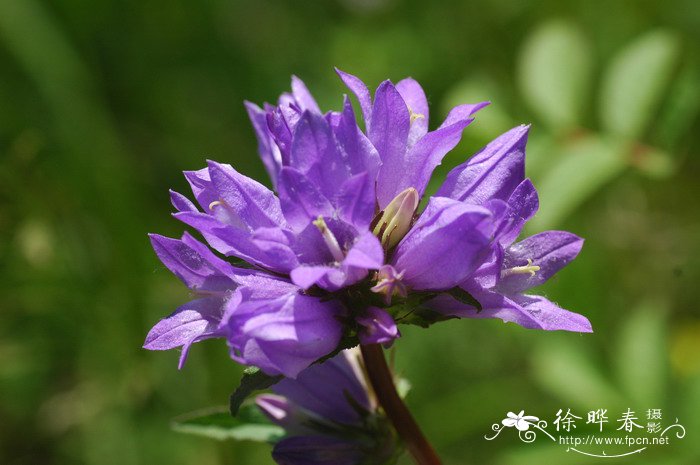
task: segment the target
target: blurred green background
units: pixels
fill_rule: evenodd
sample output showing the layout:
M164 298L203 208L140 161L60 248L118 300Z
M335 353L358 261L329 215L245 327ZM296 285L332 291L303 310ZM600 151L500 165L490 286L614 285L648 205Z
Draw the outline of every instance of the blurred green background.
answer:
M181 170L202 168L206 157L229 163L249 176L266 180L242 101L274 101L295 73L305 80L325 109L339 108L344 90L332 69L333 65L363 77L372 88L385 78L397 79L410 75L422 82L431 103L431 127L435 127L454 103L492 100L439 170L438 177L504 130L519 123L533 122L527 170L541 193L541 210L528 232L564 228L587 238L582 256L540 291L593 321L594 335L536 332L492 320L452 320L425 330L405 328L396 348L397 368L413 382L408 402L447 464L555 464L598 463L542 441L523 445L511 431L490 442L483 439L508 411L522 411L551 421L560 407L584 416L588 409L609 408L611 421L625 409L663 408L665 425L677 418L689 430L686 438L616 463L697 464L700 456L700 292L700 124L700 7L695 0L641 1L457 1L429 2L389 0L240 1L222 0L0 0L0 428L0 464L172 465L271 464L268 445L216 441L171 432L169 419L184 412L224 403L242 373L218 340L196 345L184 370L176 370L177 352L153 353L140 348L148 328L187 298L186 289L156 260L145 235L149 231L178 237L184 227L169 216L168 188L188 191Z

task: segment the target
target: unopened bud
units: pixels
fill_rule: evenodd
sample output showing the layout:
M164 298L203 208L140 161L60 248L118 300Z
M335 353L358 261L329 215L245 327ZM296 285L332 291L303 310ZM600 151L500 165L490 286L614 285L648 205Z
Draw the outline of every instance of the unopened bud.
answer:
M396 196L378 216L373 230L373 234L378 237L384 248L388 250L395 246L406 234L409 230L411 226L415 212L418 206L420 198L418 191L414 188L408 188Z

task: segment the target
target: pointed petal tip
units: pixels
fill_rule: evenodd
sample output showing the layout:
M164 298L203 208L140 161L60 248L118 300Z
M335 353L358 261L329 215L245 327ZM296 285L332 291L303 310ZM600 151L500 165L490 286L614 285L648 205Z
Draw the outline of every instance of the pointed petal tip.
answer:
M177 369L182 370L186 361L188 354L190 346L184 346L182 350L180 357L179 357Z
M248 111L249 115L251 115L255 113L264 113L264 111L260 106L253 102L244 99L243 104L246 110Z
M177 239L167 237L159 234L153 233L147 233L148 237L154 249L156 245L160 245L164 242L171 241L177 241Z
M385 79L387 80L382 81L377 88L377 91L378 93L381 88L382 90L387 87L393 89L397 92L398 92L395 88L395 86L391 80L389 79Z
M335 66L333 68L337 75L338 74L341 79L345 76L352 76L350 73L346 72Z

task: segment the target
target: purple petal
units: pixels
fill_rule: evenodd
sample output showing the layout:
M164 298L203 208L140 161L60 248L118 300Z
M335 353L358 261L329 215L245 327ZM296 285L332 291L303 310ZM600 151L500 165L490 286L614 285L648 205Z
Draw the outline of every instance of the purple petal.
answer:
M368 270L364 268L351 267L345 264L336 264L332 265L303 265L291 271L290 276L293 282L298 286L304 289L307 289L314 285L330 292L334 292L358 282L365 278L368 274Z
M290 275L292 282L303 289L307 289L316 284L323 289L333 292L350 285L357 283L366 277L369 269L377 269L383 265L383 250L377 238L368 232L364 232L351 247L342 263L307 265L300 266L291 271Z
M452 125L463 120L470 119L476 112L490 104L490 102L481 102L476 104L464 104L456 106L449 112L447 117L440 126L439 129Z
M291 226L298 230L306 227L319 216L332 216L333 212L333 207L327 197L319 190L315 184L299 171L290 167L285 167L280 171L278 187L282 210L287 221Z
M370 92L364 83L359 78L335 68L335 70L343 82L355 95L358 99L365 123L365 127L369 129L372 115L372 104Z
M373 185L381 162L377 151L369 140L360 129L357 125L352 106L348 98L345 97L343 110L334 129L334 133L337 141L340 147L344 152L344 156L345 162L349 168L352 175L356 175L364 172L368 173Z
M326 420L347 425L355 425L363 423L361 413L356 410L355 406L361 406L367 413L372 411L371 403L367 393L366 387L362 379L363 375L362 371L356 362L351 359L353 352L347 350L322 363L312 365L300 373L296 379L284 379L271 388L274 392L285 397L296 405L321 417ZM348 396L352 399L352 403L348 400Z
M175 209L179 212L188 211L198 211L197 207L185 196L177 192L170 190L170 195L171 203Z
M233 279L238 284L247 288L249 292L246 296L248 300L268 299L272 299L296 292L299 289L287 279L268 274L264 272L255 270L241 270Z
M450 199L433 197L413 228L397 246L392 264L396 269L404 272L404 283L415 289L447 289L453 287L462 281L474 271L489 252L490 237L492 232L491 212L485 208L466 204Z
M238 257L248 262L279 273L287 273L299 263L290 245L283 243L278 244L277 247L264 250L253 241L254 237L250 232L222 223L210 215L193 212L174 213L174 217L198 230L215 250L225 255Z
M290 277L293 283L303 289L306 290L320 282L332 270L338 270L326 265L305 265L296 268L290 272Z
M273 394L263 394L255 397L255 402L258 408L274 423L284 428L287 434L311 434L313 430L305 425L309 420L309 416L298 407L284 397Z
M506 322L512 322L529 329L556 330L561 330L581 332L592 332L591 326L587 319L581 315L562 309L540 296L522 296L508 297L498 293L474 287L465 288L482 305L483 310L479 312L475 308L457 301L450 296L442 295L430 301L428 305L441 313L448 315L467 318L498 318Z
M191 289L196 291L201 290L222 292L233 289L235 285L231 278L233 267L228 263L217 257L205 246L186 234L182 239L186 238L190 245L182 240L173 239L154 234L149 235L153 247L156 253L165 266Z
M516 301L537 323L534 329L555 330L560 330L576 332L593 332L592 327L588 319L581 315L561 308L552 302L545 298L540 296L531 296L517 296Z
M282 166L288 165L290 156L292 137L292 128L288 125L294 121L292 117L293 112L288 105L281 104L280 108L266 105L266 123L272 139L271 146L277 148L279 163L276 171L276 175Z
M367 231L360 235L355 243L348 252L343 263L349 266L365 269L379 269L384 263L384 252L378 239L371 232Z
M368 228L375 214L375 201L374 180L365 172L352 177L345 182L339 189L339 193L335 203L339 206L339 218L344 221L360 229L364 229Z
M298 261L292 249L294 239L294 235L290 231L283 229L274 227L272 228L257 228L250 236L250 242L256 247L256 253L263 257L266 263L272 261L284 266L287 264L296 264Z
M322 234L316 225L309 223L306 227L297 234L293 248L301 264L314 265L325 265L338 262L325 242ZM357 230L349 224L331 217L326 216L324 219L326 225L335 237L342 251L348 251L357 239Z
M285 222L281 210L279 201L272 191L256 181L239 173L229 165L223 165L209 160L209 172L211 180L220 198L224 203L226 208L231 210L231 214L235 216L250 229L283 226Z
M398 182L394 186L394 196L408 187L414 187L422 195L434 170L441 162L444 156L459 143L464 129L472 120L467 119L429 133L422 138L410 149L405 158L404 162L408 168L401 171L402 177L391 177Z
M372 122L368 131L368 136L377 150L382 162L378 175L377 190L377 196L380 208L384 208L402 189L397 189L406 171L413 169L406 161L406 150L410 125L410 116L404 100L390 81L385 81L379 87L376 92L372 115Z
M479 267L463 284L468 287L468 286L477 285L486 289L489 289L497 285L500 280L500 276L503 262L503 254L504 252L502 246L497 242L492 245L488 257L484 259Z
M527 238L511 246L505 251L502 275L502 279L496 288L500 291L509 294L516 294L542 284L577 256L583 245L583 239L571 233L564 231L546 231ZM541 267L534 274L528 273L512 273L507 270L529 265Z
M292 102L284 103L280 102L278 109L277 109L286 127L289 138L288 142L291 142L291 136L294 132L304 112L296 103ZM291 144L288 144L289 149L291 150ZM283 161L286 160L283 155Z
M362 450L359 443L348 439L343 439L331 436L294 436L283 439L276 444L272 453L272 457L278 465L360 465L367 462L369 454Z
M302 80L293 74L291 84L292 92L295 100L303 112L304 111L309 111L320 114L321 112L317 103Z
M211 181L208 169L204 168L197 171L188 171L182 172L190 185L193 193L198 203L205 212L209 212L209 206L214 202L220 200L216 191Z
M323 115L305 112L298 124L293 135L290 165L308 177L321 191L327 198L332 199L339 186L350 177L350 172L334 139L330 125Z
M385 344L390 343L400 336L399 330L390 314L383 310L376 307L369 307L359 316L355 320L361 327L358 332L358 336L361 344Z
M426 96L422 88L418 82L411 78L406 78L396 84L396 89L401 95L407 106L414 115L411 125L408 138L408 147L412 146L422 137L427 133L429 120L429 108Z
M184 365L190 346L195 342L211 338L222 337L224 333L218 329L219 320L222 312L223 298L209 297L192 301L180 307L168 317L161 320L150 330L144 343L143 348L150 350L168 350L176 347L183 346L183 350L179 362L179 369Z
M530 179L526 179L518 185L509 198L507 202L508 208L506 212L507 220L507 227L503 230L498 232L499 242L506 247L511 244L518 237L524 226L536 213L539 207L539 201L537 192Z
M285 398L281 396L272 394L263 394L255 397L255 403L267 417L276 424L284 427L289 425L290 412L293 408L289 401Z
M305 368L318 359L331 352L338 345L342 332L342 325L337 318L344 308L336 301L324 302L316 298L295 293L272 300L245 300L229 311L228 327L230 331L230 344L238 353L238 358L250 365L257 366L270 375L282 374L293 379ZM246 289L236 291L243 293Z
M488 200L494 198L507 201L514 189L524 180L524 170L525 148L529 126L518 126L497 138L466 162L454 168L449 174L436 195L443 196L475 204L482 204Z
M281 166L281 156L279 150L272 137L268 128L268 122L266 112L252 102L245 101L244 104L250 120L253 126L258 144L258 149L259 155L274 185L276 184L277 174Z

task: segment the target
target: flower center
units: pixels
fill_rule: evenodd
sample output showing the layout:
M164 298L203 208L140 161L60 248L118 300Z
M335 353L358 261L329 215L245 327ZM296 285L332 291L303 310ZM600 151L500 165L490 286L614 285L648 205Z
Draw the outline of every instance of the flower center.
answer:
M411 187L406 189L397 195L387 206L384 210L379 213L373 222L373 234L378 237L383 247L388 250L395 246L406 234L410 229L420 198L417 190Z
M327 226L323 217L320 216L312 223L317 227L321 234L327 247L336 261L341 262L345 257L343 252L336 238L332 232Z
M540 266L532 265L532 259L527 258L527 265L514 267L506 269L501 272L501 278L504 278L508 276L522 274L528 274L533 277L536 273L536 272L540 270Z

